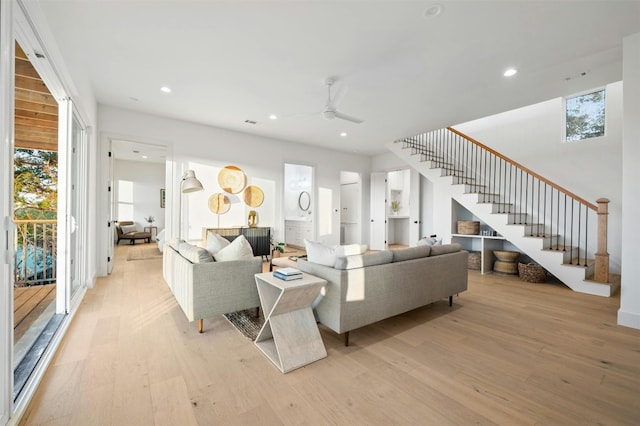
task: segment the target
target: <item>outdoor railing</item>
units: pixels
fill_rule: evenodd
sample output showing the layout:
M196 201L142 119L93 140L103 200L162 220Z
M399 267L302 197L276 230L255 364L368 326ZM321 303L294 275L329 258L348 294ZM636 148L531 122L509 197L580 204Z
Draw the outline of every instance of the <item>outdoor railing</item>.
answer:
M14 286L28 286L56 283L57 229L57 220L14 220L17 230L15 250L14 281Z

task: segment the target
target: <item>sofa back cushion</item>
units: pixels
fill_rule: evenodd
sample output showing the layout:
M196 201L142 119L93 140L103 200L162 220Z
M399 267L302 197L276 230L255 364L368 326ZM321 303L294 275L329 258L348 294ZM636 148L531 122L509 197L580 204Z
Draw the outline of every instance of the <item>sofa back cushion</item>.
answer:
M430 256L436 256L444 254L452 253L461 251L462 250L462 246L461 245L457 243L452 243L454 244L450 244L435 246L431 246L431 252Z
M392 252L388 250L379 251L371 253L337 257L334 266L335 269L346 270L384 264L392 262L393 256Z
M220 250L214 255L215 261L220 262L237 260L246 259L250 259L254 257L252 248L248 241L244 235L239 235L228 245Z
M360 255L366 252L368 247L365 245L355 244L332 246L328 246L319 242L305 240L305 246L308 261L331 267L335 265L337 258L355 255Z
M199 263L208 263L213 262L213 258L211 254L205 249L200 247L195 246L186 242L183 242L178 245L178 251L180 255L194 264Z
M410 247L392 251L393 255L393 262L399 262L418 258L427 257L431 254L432 246L426 245L418 245L420 246Z

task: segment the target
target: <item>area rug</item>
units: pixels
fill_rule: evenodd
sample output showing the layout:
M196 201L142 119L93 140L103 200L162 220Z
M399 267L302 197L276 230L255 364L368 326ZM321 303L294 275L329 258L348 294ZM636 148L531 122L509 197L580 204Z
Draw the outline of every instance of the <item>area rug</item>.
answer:
M156 244L145 244L143 245L133 245L128 248L127 261L140 260L154 259L158 258L162 258L163 254L159 250Z
M248 309L235 312L224 314L225 318L239 331L246 337L253 341L255 340L264 323L264 318L261 316L257 318L255 316L255 309Z

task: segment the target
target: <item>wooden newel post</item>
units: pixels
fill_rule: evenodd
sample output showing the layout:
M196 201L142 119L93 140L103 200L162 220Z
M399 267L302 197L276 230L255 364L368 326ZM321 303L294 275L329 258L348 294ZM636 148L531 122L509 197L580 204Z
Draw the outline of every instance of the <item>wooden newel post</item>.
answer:
M596 201L598 205L598 209L597 213L598 217L597 234L597 251L595 255L596 259L595 267L594 280L598 282L607 283L609 282L609 255L607 251L607 239L608 207L609 200L605 198L601 198Z

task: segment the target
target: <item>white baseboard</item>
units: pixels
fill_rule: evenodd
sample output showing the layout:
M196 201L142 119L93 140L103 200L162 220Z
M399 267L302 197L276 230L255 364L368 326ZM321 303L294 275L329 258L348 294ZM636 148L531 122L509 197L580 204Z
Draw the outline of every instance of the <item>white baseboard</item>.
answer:
M618 311L618 315L617 319L618 325L620 325L637 329L640 329L640 313L634 312L627 312L620 309Z

